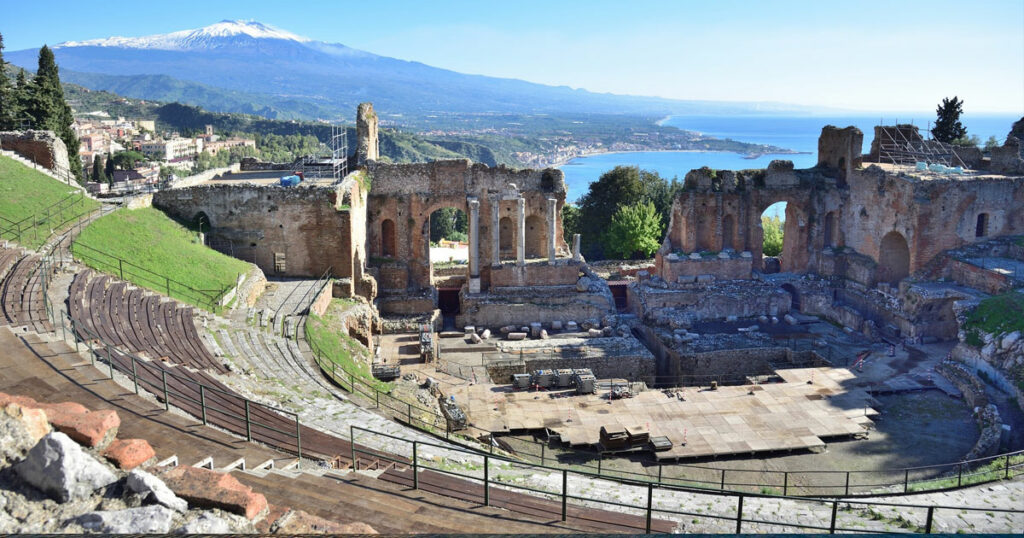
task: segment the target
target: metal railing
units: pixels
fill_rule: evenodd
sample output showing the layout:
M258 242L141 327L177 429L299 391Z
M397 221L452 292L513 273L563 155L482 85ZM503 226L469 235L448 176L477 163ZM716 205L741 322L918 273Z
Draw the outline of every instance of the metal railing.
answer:
M88 212L83 206L88 197L80 193L74 193L18 221L14 221L0 216L0 237L6 238L28 246L37 246L43 243L55 232Z
M234 283L222 289L206 290L194 288L169 277L142 267L117 256L106 253L76 240L71 243L70 250L75 259L97 270L115 275L122 279L181 300L212 312L218 312L221 308L221 300L233 289Z
M409 467L412 471L413 489L419 489L420 473L429 471L481 483L483 504L490 505L491 489L497 487L515 491L524 491L530 494L560 501L562 522L568 520L568 504L570 500L620 511L624 508L642 513L644 517L645 532L651 533L653 519L659 514L722 520L735 523L735 533L743 532L744 524L767 525L830 532L878 532L883 529L842 527L837 523L839 510L866 509L880 507L898 509L898 514L891 523L908 529L908 533L931 533L934 525L935 515L938 511L950 511L959 514L975 512L1020 514L1024 510L996 509L977 507L887 503L883 502L825 499L758 493L716 492L698 488L619 478L615 478L615 488L632 487L634 492L646 492L645 502L638 504L611 500L607 497L585 496L585 488L570 491L570 477L589 479L603 479L608 477L588 472L526 463L498 455L474 453L447 446L403 438L353 425L350 426L351 456L354 468L358 463L358 455L363 454L372 459L382 460ZM813 520L802 523L765 519L758 509L756 513L744 512L744 499L767 498L775 501L784 500L804 505L815 505L830 508L826 520ZM736 500L735 515L714 514L704 511L675 510L655 507L655 493L664 494L675 492L734 496ZM542 472L561 476L561 487L557 492L503 480L501 474L495 476L490 472L494 461L507 465L516 466L529 473ZM435 459L422 460L419 456L421 447L432 447L482 459L482 473L458 472L458 465L444 468L434 463ZM361 447L356 443L360 435L382 437L411 445L412 459L399 458ZM805 514L800 519L814 517L813 514ZM1020 529L1007 528L1010 532Z

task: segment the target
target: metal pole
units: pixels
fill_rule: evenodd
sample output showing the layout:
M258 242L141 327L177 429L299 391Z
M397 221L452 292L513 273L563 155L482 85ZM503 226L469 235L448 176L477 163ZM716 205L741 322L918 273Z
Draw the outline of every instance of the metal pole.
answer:
M721 484L720 489L724 491L725 489L725 479L726 469L723 468L721 471Z
M962 485L963 466L963 462L959 463L958 464L958 486L956 487L961 487Z
M832 509L830 527L829 534L835 534L837 516L838 506L838 501L833 501L832 505Z
M545 464L545 445L541 443L541 466L543 467Z
M357 471L356 458L356 448L354 432L354 425L350 427L350 445L351 451L352 469Z
M934 511L934 506L929 506L927 512L925 530L925 534L931 534L932 528L933 519Z
M784 474L783 494L784 496L788 494L788 472L787 470Z
M663 465L659 463L658 468L658 484L661 485L662 481Z
M850 474L850 471L846 471L845 491L845 495L849 495Z
M301 448L301 429L299 415L297 414L295 415L296 427L297 453L297 456L300 460L301 465L301 459L302 455Z
M1009 478L1010 474L1010 457L1008 453L1005 457L1005 473L1004 478Z
M161 370L162 383L165 405L165 411L169 409L169 399L167 382L166 377L166 370Z
M244 402L245 419L246 427L246 431L247 441L251 442L252 440L251 430L250 413L250 409L249 400L245 399Z
M484 506L490 506L489 491L489 456L485 454L484 457Z
M412 459L413 473L413 486L414 490L418 490L419 481L418 480L418 473L417 452L418 442L414 440L413 443Z
M738 498L737 514L736 521L736 534L741 534L742 522L743 500L744 496L739 493Z
M904 493L908 493L909 479L909 469L905 469L904 486Z
M646 519L645 528L645 533L650 535L651 531L652 514L653 502L653 483L648 482L647 503Z
M563 523L567 518L567 484L568 486L567 477L567 470L563 469L562 472L562 481L561 516Z
M207 420L205 402L205 386L200 383L200 395L201 411L202 421L204 425L207 425Z
M109 344L105 344L105 348L107 353L107 358L109 371L110 379L114 380L113 363L111 356L110 348Z
M134 384L134 390L136 395L140 394L139 393L138 380L136 365L136 360L134 356L131 356L132 373Z

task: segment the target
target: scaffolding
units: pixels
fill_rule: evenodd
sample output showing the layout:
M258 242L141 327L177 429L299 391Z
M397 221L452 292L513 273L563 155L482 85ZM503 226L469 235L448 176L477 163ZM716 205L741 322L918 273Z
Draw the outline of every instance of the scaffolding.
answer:
M321 142L317 152L300 157L295 168L301 173L304 180L327 181L331 183L337 183L347 175L348 169L348 154L347 129L342 125L331 125L331 134L327 143Z
M902 165L914 165L918 163L939 164L949 167L969 168L959 156L954 145L941 142L930 138L926 139L922 138L917 127L911 124L897 124L893 126L879 126L877 137L878 141L878 161Z

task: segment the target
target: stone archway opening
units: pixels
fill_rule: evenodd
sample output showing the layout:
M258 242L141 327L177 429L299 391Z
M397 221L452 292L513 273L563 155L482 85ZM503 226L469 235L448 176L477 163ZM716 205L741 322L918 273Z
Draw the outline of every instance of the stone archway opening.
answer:
M445 267L460 266L468 264L468 220L465 212L460 209L449 207L445 207L436 210L431 213L428 220L429 248L430 261L432 266Z
M505 216L500 218L499 223L499 254L501 260L515 259L516 255L516 245L515 238L516 228L515 223L511 217Z
M909 266L910 258L908 245L904 236L900 232L891 231L882 238L878 262L877 279L881 282L886 282L894 286L901 280L909 275Z
M547 225L545 219L537 215L530 215L525 218L525 256L528 258L540 258L546 256L547 244Z
M792 284L786 283L781 286L782 290L786 291L791 297L791 311L800 312L801 310L801 305L800 296L798 290Z
M384 219L381 224L380 242L381 240L380 251L382 256L389 258L396 256L396 233L394 220L389 219Z
M823 231L824 241L824 246L829 247L836 246L837 242L836 235L837 228L835 211L827 213L824 219Z
M722 222L722 250L729 249L736 250L735 243L735 218L731 215L724 215Z
M781 201L770 205L761 213L762 243L762 273L776 273L782 271L785 242L785 231L788 206L787 202Z
M980 213L977 215L976 222L975 237L979 238L984 237L988 235L988 213Z

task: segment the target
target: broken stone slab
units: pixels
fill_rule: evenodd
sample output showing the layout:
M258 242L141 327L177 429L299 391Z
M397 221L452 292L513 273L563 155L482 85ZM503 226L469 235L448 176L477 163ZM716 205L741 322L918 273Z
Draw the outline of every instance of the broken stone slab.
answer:
M778 317L774 316L771 316L771 322L772 324L776 324L780 322L779 321Z
M149 443L143 439L116 439L104 450L103 455L120 469L130 470L142 465L151 460L155 459L155 452Z
M3 406L3 413L20 424L24 427L33 444L37 442L50 432L51 428L46 414L43 410L20 405L13 402Z
M481 339L486 340L490 338L491 337L491 333L490 329L485 329L481 335L480 336Z
M738 328L738 332L745 333L757 332L760 328L758 325L753 325L753 326Z
M798 322L795 317L789 314L786 314L783 319L789 324L792 325L796 325Z
M575 332L579 330L579 328L578 324L574 321L568 321L565 326L565 329L570 332Z
M49 430L49 425L42 411L29 409L14 403L8 403L0 415L0 467L6 467L14 462L22 460L25 454L38 443L33 432L37 433L44 429Z
M207 512L202 512L199 516L186 523L172 532L175 534L227 534L232 532L233 530L229 522L222 518Z
M465 326L464 331L467 336L476 332L476 328L473 326Z
M472 332L469 336L472 343L478 344L482 342L482 338L476 333Z
M738 321L738 316L736 315L730 315L726 316L726 321L729 322L734 322Z
M511 332L507 334L507 340L525 340L528 335L526 332Z
M84 406L76 402L48 403L40 403L29 397L11 395L0 393L0 405L5 405L12 402L26 408L42 410L45 414L48 422L56 429L66 434L76 441L90 447L102 447L109 443L116 435L120 420L116 412L112 410L104 410L90 411Z
M576 284L576 288L578 292L584 292L588 291L590 287L593 283L589 277L584 276L579 278Z
M740 257L743 258L752 258L752 253L748 251L744 251L740 253Z
M177 466L166 471L160 476L173 492L193 506L205 508L217 508L241 515L251 520L267 510L268 504L265 497L261 494L253 492L251 488L244 485L231 475L203 468L187 466Z
M691 284L696 281L696 277L693 275L681 275L677 277L677 282L680 284Z
M529 330L532 338L540 338L540 332L542 329L542 324L539 322L531 322L529 325Z
M174 517L174 512L166 507L158 505L147 506L113 511L96 511L84 514L76 518L75 522L87 530L96 532L112 534L164 534L169 531Z
M677 261L679 260L679 256L675 253L671 253L666 256L667 261Z
M512 325L506 325L508 326L500 327L499 332L506 335L511 332L515 332L516 331L516 327Z
M324 534L377 534L377 531L367 524L362 522L341 523L332 521L313 515L301 510L293 510L279 519L275 524L276 534L289 535Z
M704 274L696 276L696 281L698 284L707 285L713 283L715 280L715 276L710 274Z
M143 470L135 469L126 478L126 486L128 490L143 496L143 501L158 504L179 512L184 512L189 509L186 501L176 496L172 490L159 478Z
M764 315L760 315L758 318L758 321L763 324L768 322L769 320L768 316Z
M596 329L592 328L588 330L588 336L591 338L596 338L601 337L603 333L600 329Z
M563 325L562 321L558 320L551 322L551 326L552 330L561 330L563 329Z
M728 253L729 252L723 251L718 254L718 258L721 259L728 259L730 258L730 254Z
M614 328L610 326L606 326L608 327L603 327L601 330L603 336L608 337L612 336L614 331Z
M113 483L118 479L113 472L86 452L67 435L59 432L52 432L41 439L28 453L25 459L14 466L15 473L29 484L63 503L73 499L88 497L96 490Z
M695 252L689 255L689 258L693 260L700 260L703 258L702 257L699 253Z
M539 334L540 338L541 339L545 340L549 339L549 337L548 333L545 329L541 329Z

